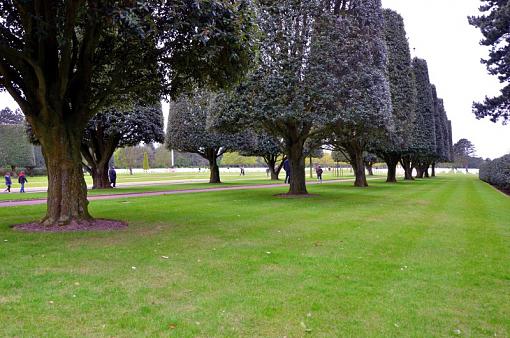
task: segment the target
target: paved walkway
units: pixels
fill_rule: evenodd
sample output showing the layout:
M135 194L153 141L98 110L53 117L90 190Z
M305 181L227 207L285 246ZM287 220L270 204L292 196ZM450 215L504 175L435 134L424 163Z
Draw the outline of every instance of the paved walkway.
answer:
M223 191L246 190L262 189L280 187L287 187L289 184L259 184L255 185L247 185L231 187L222 187L199 189L171 190L151 192L131 193L125 193L89 196L88 197L88 201L100 200L119 199L126 198L171 195L179 194L196 193ZM37 199L14 201L0 201L0 207L21 206L45 204L47 201L46 197L41 199ZM355 179L351 178L349 179L343 179L324 181L324 183L333 183L353 181ZM308 182L307 185L312 185L319 184L318 182Z

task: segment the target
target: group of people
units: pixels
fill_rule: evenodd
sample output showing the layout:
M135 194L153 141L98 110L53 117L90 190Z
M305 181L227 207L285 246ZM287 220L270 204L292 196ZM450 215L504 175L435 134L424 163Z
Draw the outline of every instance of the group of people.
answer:
M20 185L20 193L25 193L25 188L24 190L25 183L29 182L28 181L23 171L21 171L18 176L18 182ZM12 182L11 173L7 172L4 177L5 181L6 189L3 191L9 193L11 192Z

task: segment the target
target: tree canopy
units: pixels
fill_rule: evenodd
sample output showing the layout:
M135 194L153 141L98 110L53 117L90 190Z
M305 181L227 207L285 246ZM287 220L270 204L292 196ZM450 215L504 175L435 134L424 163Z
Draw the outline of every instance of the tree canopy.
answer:
M208 120L214 117L217 111L224 109L224 103L222 99L219 95L206 90L195 90L191 95L184 95L170 104L170 109L168 119L166 145L168 149L172 149L184 152L189 152L198 154L209 161L211 172L210 183L220 183L219 170L217 161L219 157L228 151L235 150L237 146L240 135L223 133L208 128Z
M113 108L95 115L89 122L82 141L81 152L86 162L86 168L91 174L93 178L93 186L96 188L105 188L110 187L108 179L108 168L109 162L115 151L119 147L123 147L134 146L142 142L147 143L157 142L164 143L164 126L163 115L160 102L156 104L150 105L137 104L129 109L117 109Z
M510 3L506 0L481 0L482 3L480 7L481 16L469 16L469 23L475 27L479 28L484 37L480 44L491 48L487 59L481 61L485 64L490 75L497 76L499 80L503 85L499 96L493 97L486 97L483 103L473 103L473 113L480 119L488 116L494 123L500 120L506 124L510 119L510 36L509 32L510 20Z
M4 0L0 4L0 90L6 90L19 105L42 147L49 173L48 210L42 224L49 225L91 221L86 196L86 187L83 175L80 149L83 131L91 117L122 99L143 100L158 100L164 92L176 96L185 89L195 84L221 87L234 83L240 78L250 63L253 55L252 41L253 21L251 9L247 1L208 0L194 1L122 1Z

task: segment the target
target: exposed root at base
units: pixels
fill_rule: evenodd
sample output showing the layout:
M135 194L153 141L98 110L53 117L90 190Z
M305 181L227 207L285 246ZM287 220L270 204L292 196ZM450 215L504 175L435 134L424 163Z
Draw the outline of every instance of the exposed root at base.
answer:
M77 221L73 221L65 225L51 225L47 226L37 222L13 225L12 227L14 230L26 232L73 232L96 231L104 231L121 230L127 228L128 224L122 221L102 219L93 219L91 220L86 220L78 222Z

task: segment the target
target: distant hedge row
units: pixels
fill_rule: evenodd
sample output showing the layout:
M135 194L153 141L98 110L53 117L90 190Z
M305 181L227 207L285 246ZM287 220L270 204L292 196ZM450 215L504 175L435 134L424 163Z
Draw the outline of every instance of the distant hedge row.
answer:
M495 186L499 187L503 189L510 189L510 153L500 158L490 161L486 161L480 168L479 175L480 179Z

